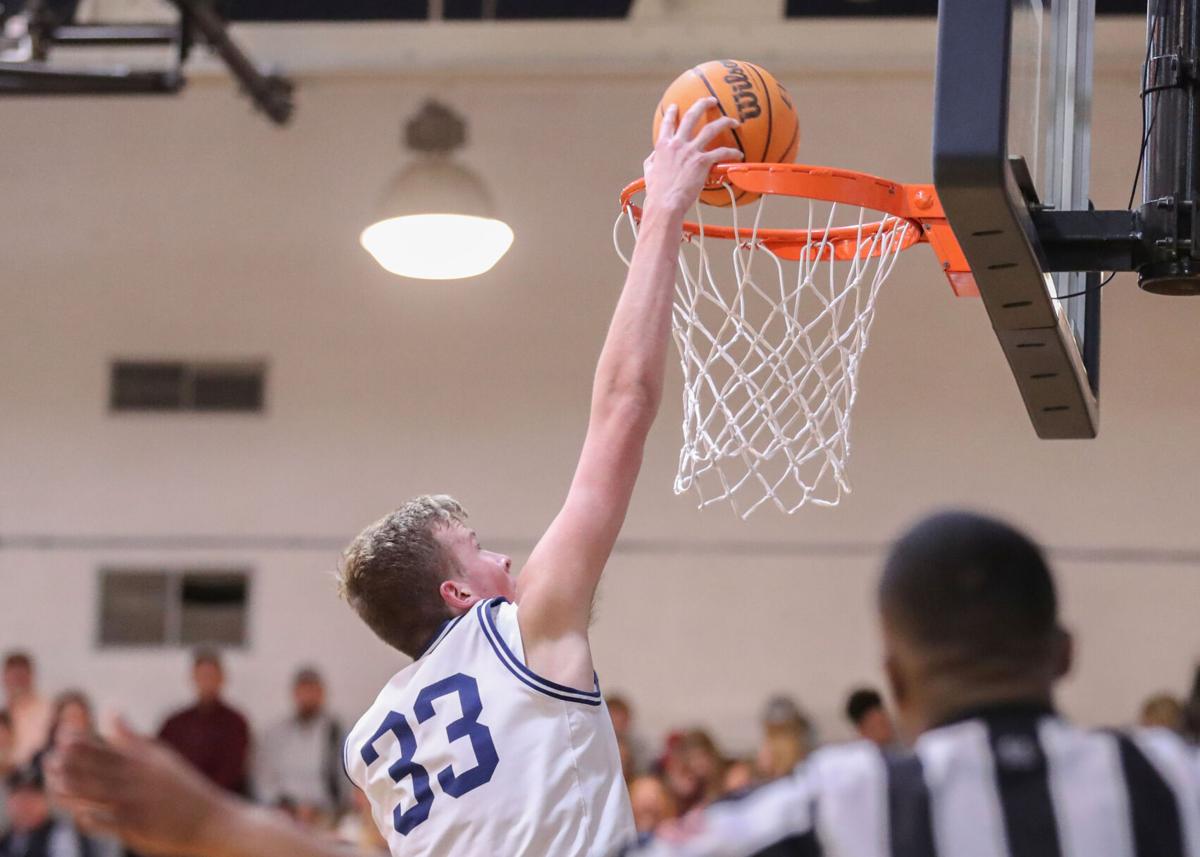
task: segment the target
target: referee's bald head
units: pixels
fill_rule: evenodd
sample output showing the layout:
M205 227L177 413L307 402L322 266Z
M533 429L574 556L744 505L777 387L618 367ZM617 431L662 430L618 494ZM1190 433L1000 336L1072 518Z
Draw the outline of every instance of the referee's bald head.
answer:
M1019 531L1000 521L969 512L951 511L927 516L899 538L888 554L879 587L879 604L889 633L897 636L910 648L946 669L978 670L992 673L1035 669L1054 655L1054 642L1059 633L1057 594L1051 574L1040 548Z

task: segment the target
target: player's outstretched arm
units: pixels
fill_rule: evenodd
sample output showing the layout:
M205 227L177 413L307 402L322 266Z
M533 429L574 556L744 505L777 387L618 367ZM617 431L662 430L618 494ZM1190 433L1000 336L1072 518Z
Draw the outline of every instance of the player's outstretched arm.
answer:
M278 812L253 805L213 786L165 744L134 735L122 727L114 742L105 744L93 739L78 739L56 753L49 766L49 785L57 803L70 809L80 827L89 832L116 836L141 854L181 857L354 857L350 849L307 832Z
M694 104L680 120L674 106L667 109L653 153L646 162L647 186L644 213L630 267L597 365L586 439L564 506L531 555L518 580L519 620L528 666L550 679L574 687L589 688L592 680L591 658L587 645L587 628L595 590L625 517L642 460L644 442L658 410L663 388L678 248L685 213L695 203L713 165L742 158L740 150L727 148L706 149L718 135L737 124L736 120L724 117L703 125L703 116L716 102L706 98Z

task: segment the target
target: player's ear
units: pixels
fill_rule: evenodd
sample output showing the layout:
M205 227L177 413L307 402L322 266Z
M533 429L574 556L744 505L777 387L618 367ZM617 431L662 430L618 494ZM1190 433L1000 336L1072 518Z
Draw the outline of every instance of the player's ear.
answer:
M467 583L461 580L450 579L442 581L439 587L439 592L443 600L450 609L456 613L464 612L470 608L477 599L472 594Z

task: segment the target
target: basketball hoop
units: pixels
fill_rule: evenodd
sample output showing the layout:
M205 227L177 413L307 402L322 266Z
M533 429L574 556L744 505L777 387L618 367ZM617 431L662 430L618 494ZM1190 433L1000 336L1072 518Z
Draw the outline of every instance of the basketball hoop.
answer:
M683 440L674 490L678 494L695 489L701 508L727 499L744 519L768 500L788 514L807 504L834 506L850 488L845 469L850 450L850 425L862 355L867 345L878 294L901 252L922 242L934 246L956 295L976 294L971 273L930 185L904 185L846 170L790 164L735 164L715 168L709 186L762 195L746 208L749 218L730 205L731 225L705 224L700 205L694 221L684 222L672 329L683 372ZM646 186L640 179L624 189L613 239L620 257L630 263L620 241L624 223L636 240L642 210L633 200ZM804 229L763 227L765 209L785 201L800 209L788 219L805 223ZM721 265L720 242L728 242L730 264Z

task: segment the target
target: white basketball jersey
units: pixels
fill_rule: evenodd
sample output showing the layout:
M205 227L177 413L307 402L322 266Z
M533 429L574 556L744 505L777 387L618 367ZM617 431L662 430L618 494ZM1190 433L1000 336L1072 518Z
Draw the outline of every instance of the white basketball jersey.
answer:
M395 675L349 734L344 750L347 774L369 799L375 821L395 857L415 855L471 857L590 857L607 854L636 836L615 735L597 683L592 691L573 690L540 677L526 667L515 605L501 598L481 602L446 625L419 659Z

